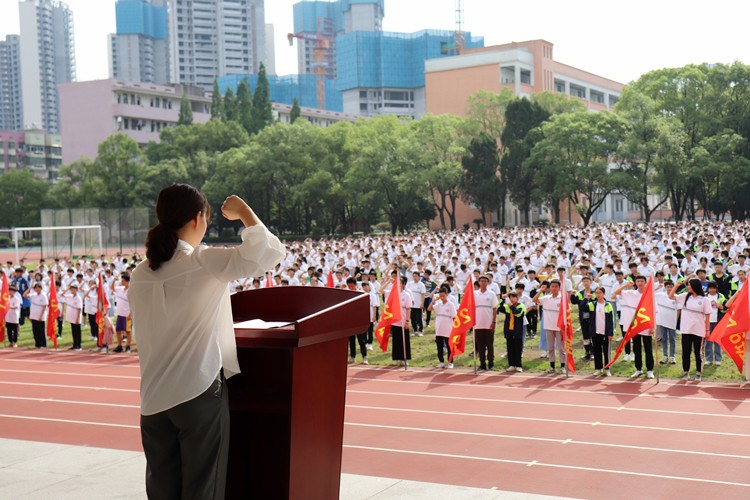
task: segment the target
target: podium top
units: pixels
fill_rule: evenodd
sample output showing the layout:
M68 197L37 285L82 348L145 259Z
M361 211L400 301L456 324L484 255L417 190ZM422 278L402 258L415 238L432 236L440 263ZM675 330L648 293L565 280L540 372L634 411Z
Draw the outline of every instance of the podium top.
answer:
M339 289L299 286L287 286L243 291L231 296L233 319L235 323L255 319L272 322L285 322L289 325L267 329L243 328L235 327L235 335L238 347L292 348L315 344L365 332L370 322L370 297L362 292Z

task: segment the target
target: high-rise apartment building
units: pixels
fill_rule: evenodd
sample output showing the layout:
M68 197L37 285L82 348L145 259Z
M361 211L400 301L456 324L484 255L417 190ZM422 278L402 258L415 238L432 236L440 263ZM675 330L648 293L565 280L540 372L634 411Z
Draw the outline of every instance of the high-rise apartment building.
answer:
M298 74L314 74L316 65L323 63L326 67L326 76L330 79L336 79L336 37L343 34L358 31L372 32L381 31L384 14L384 0L345 0L325 1L317 0L309 1L305 0L293 5L294 31L298 38ZM316 52L319 60L321 49L325 53L322 61L316 60ZM322 42L325 46L321 47Z
M108 36L110 77L119 79L149 83L166 84L169 80L169 57L167 14L167 0L118 0L116 6L116 18L117 32Z
M16 35L8 35L4 41L0 41L0 130L10 130L15 131L23 129L22 95L20 60L20 37Z
M57 133L59 129L59 101L57 84L74 81L76 75L73 18L73 14L65 3L51 0L24 0L19 3L20 21L20 45L23 117L24 126L28 128L41 128L49 132Z
M256 73L266 56L264 0L169 0L168 16L170 55L170 82L197 86L211 91L215 77L231 74Z

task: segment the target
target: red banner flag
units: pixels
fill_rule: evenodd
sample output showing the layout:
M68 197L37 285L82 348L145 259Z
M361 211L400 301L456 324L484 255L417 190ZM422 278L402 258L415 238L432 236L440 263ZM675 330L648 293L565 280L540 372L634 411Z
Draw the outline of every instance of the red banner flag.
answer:
M376 326L375 331L375 336L383 352L387 351L390 335L390 326L394 323L398 322L402 320L402 314L400 298L399 281L397 277L390 291L381 317Z
M97 303L96 322L98 326L98 339L97 344L99 348L104 347L105 333L104 335L105 327L105 323L104 318L108 315L109 307L110 307L104 287L104 284L101 272L98 277L97 290Z
M333 271L331 270L330 269L327 278L326 287L331 288L335 288L334 278L333 275Z
M744 356L746 332L750 330L750 301L748 295L748 287L744 284L727 312L719 322L706 340L716 342L720 344L722 348L733 360L742 374L744 367Z
M572 321L572 314L570 304L570 298L565 285L567 281L565 276L562 272L560 277L561 287L561 305L558 314L557 325L561 332L566 354L566 365L569 372L573 373L576 371L575 366L575 361L573 351L573 339L574 333Z
M605 368L609 368L618 358L622 352L626 344L639 333L646 330L651 330L655 329L655 308L653 288L653 274L649 279L642 295L636 308L636 313L632 321L627 330L626 334L617 348L612 360L607 364Z
M52 341L55 348L57 348L57 340L56 323L61 314L61 311L56 288L55 279L55 273L53 272L50 280L49 299L47 323L46 327L47 335Z
M0 274L2 274L2 286L0 289L0 342L5 341L5 318L10 306L10 297L8 281L7 280L7 276L4 271L0 270Z
M269 288L274 287L274 283L272 275L272 273L267 271L266 276L265 288Z
M465 291L458 309L449 338L450 356L449 361L453 361L454 356L465 352L466 338L466 333L475 326L476 320L476 308L474 292L474 284L472 279L468 279L466 286Z

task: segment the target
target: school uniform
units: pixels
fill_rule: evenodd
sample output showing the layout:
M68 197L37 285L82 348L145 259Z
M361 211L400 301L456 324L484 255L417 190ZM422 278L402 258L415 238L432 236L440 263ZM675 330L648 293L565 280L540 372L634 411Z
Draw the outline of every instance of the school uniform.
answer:
M719 320L723 317L723 313L719 310L723 308L726 301L725 295L720 292L719 294L713 295L708 294L706 297L709 301L711 305L711 311L709 319L710 330L712 333ZM722 349L719 343L706 341L705 344L705 362L709 364L711 363L720 364L722 359Z
M446 298L445 304L438 298L431 303L432 312L435 312L435 328L437 355L439 361L442 365L444 362L444 353L450 353L449 340L450 334L453 326L453 322L457 312L455 304Z
M665 363L668 359L671 363L675 357L677 318L677 306L676 301L669 298L666 292L655 293L656 320L658 338L661 343Z
M421 281L414 282L413 280L405 284L404 291L411 295L412 304L410 308L410 315L411 327L416 334L421 334L424 328L422 320L422 311L426 289L425 284Z
M591 290L588 292L582 290L575 293L571 298L571 304L574 304L578 306L579 318L585 351L585 359L589 360L592 356L590 330L590 316L589 303L594 299L586 297L587 293L593 295Z
M17 292L11 292L8 310L6 311L5 324L8 335L8 341L12 346L18 342L19 324L21 313L21 307L23 300L22 296Z
M45 324L45 313L49 302L47 297L43 292L39 294L31 292L28 297L30 304L30 308L29 317L32 322L32 330L35 342L35 347L38 348L46 347Z
M81 325L80 323L81 311L83 307L83 302L75 288L72 290L73 294L71 295L67 294L63 296L63 300L67 306L65 310L65 321L69 322L71 325L73 344L72 349L81 350Z
M480 369L488 369L492 370L494 366L494 332L492 323L495 315L495 310L498 305L498 300L494 293L488 290L484 292L477 290L474 293L476 308L475 334L477 351L479 356L480 364Z
M701 372L702 366L702 357L701 353L704 340L706 336L706 316L711 314L711 302L704 296L693 296L687 293L684 293L673 296L676 302L678 307L681 311L680 322L680 329L682 341L682 362L684 371L688 372L690 368L690 359L691 351L694 353L696 362L696 372Z
M392 348L392 360L397 361L405 361L411 359L410 341L409 331L405 326L412 303L411 294L402 292L400 295L401 314L402 320L391 325L391 337L393 341Z
M615 330L616 318L615 310L610 302L606 302L590 301L587 305L590 315L590 321L588 322L589 334L592 341L592 352L594 359L595 370L602 370L609 362L610 342Z
M84 299L84 313L88 321L91 331L92 338L98 339L98 324L96 320L96 315L98 307L98 290L96 286L93 286L89 288Z
M562 297L559 293L558 296L546 295L542 296L538 301L542 308L542 318L544 335L546 340L547 354L552 367L556 361L556 352L559 354L561 365L565 365L566 359L566 354L561 332L557 324L557 322L561 306L561 301Z
M131 313L128 295L128 288L121 285L114 288L116 321L115 326L117 332L130 332L131 328L128 319Z
M506 340L509 368L522 369L522 356L524 336L524 319L526 312L526 308L522 303L518 302L515 306L508 303L501 304L499 309L505 314L504 329L504 335Z

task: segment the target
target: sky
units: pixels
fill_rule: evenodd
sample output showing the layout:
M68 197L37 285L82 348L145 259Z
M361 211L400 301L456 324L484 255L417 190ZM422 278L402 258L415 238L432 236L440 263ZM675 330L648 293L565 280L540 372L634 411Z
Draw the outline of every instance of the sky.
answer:
M485 37L485 45L490 45L542 38L554 44L554 59L561 62L622 83L627 83L651 70L694 63L730 63L738 60L750 64L750 42L747 25L750 14L750 2L743 0L714 0L710 2L699 0L596 0L588 2L567 2L556 0L538 0L534 2L487 0L464 0L464 30ZM77 80L84 81L108 77L106 35L115 31L115 0L66 0L74 14L77 69ZM455 30L455 0L385 0L384 31L412 32L424 29ZM288 45L286 34L292 30L292 5L299 0L265 0L266 22L274 24L277 75L297 73L296 49ZM0 37L19 32L18 0L0 0Z

